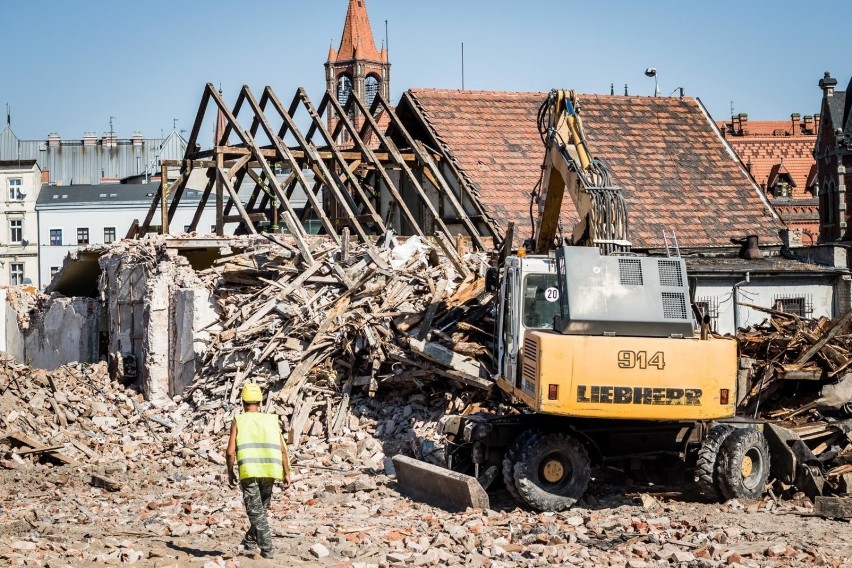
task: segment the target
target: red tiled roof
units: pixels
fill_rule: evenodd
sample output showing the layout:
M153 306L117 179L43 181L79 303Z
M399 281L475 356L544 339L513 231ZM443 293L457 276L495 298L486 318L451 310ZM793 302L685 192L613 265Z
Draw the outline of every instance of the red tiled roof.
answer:
M783 161L783 168L788 172L795 183L792 198L809 198L814 197L808 188L809 175L816 162L813 156L813 151L816 141L816 135L802 135L798 136L729 136L727 139L745 165L749 167L753 177L763 188L767 189L772 171L781 167Z
M376 47L367 12L365 0L350 0L340 44L336 54L336 60L345 61L356 59L362 59L374 61L383 61L385 50L380 54ZM330 49L329 60L332 60L332 53Z
M658 248L663 245L662 231L674 231L682 247L698 248L731 246L730 239L756 233L764 244L781 243L777 232L782 225L760 189L752 182L696 100L691 98L579 95L581 112L592 154L610 165L613 181L623 188L629 212L631 241L636 249ZM477 186L481 203L503 231L508 221L516 222L516 243L530 235L529 194L540 177L544 149L536 125L536 113L547 93L488 92L412 89L408 93L423 113L433 133L469 179ZM567 196L562 210L563 225L568 235L578 216Z

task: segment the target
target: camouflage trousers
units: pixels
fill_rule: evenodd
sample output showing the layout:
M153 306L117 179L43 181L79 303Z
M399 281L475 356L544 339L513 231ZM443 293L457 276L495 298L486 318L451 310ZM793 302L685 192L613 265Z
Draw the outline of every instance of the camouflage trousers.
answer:
M274 547L272 537L267 518L267 511L270 505L274 484L274 480L270 478L250 478L240 481L245 508L251 525L244 538L243 543L250 545L256 543L263 553L274 553Z

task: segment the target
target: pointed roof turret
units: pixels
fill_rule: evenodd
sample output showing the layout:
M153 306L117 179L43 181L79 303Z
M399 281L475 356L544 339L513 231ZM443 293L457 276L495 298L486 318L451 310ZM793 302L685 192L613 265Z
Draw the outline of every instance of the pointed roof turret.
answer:
M333 45L330 44L329 52L328 55L327 62L335 62L337 58L337 53L333 46Z
M383 61L376 47L367 12L365 0L350 0L339 49L337 51L337 60L345 61L357 58L376 61Z

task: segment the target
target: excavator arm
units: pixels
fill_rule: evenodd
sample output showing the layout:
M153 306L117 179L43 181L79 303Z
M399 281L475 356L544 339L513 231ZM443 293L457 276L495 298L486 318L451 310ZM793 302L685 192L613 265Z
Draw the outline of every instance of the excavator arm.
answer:
M538 204L538 219L534 227L534 248L536 254L546 254L554 247L562 204L566 189L580 217L572 232L572 244L583 246L598 246L603 254L629 251L627 212L621 189L611 184L609 172L604 164L591 156L578 112L577 96L574 90L552 90L539 109L538 124L546 152L537 198Z

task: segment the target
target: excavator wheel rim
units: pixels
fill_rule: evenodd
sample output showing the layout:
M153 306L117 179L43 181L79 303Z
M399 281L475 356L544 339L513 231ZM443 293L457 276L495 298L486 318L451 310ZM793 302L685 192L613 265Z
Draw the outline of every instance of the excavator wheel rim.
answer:
M744 478L748 478L752 475L753 469L753 463L752 459L749 455L745 455L742 460L740 465L741 472Z
M562 480L566 473L565 468L559 459L551 458L545 461L542 467L542 476L547 482L555 484Z

